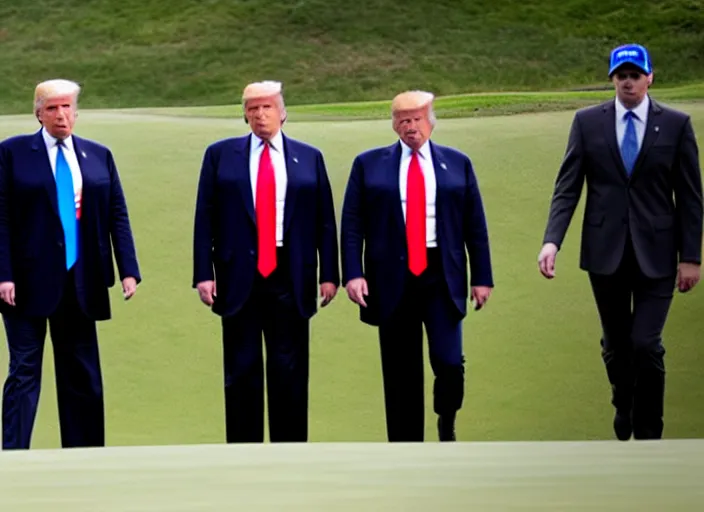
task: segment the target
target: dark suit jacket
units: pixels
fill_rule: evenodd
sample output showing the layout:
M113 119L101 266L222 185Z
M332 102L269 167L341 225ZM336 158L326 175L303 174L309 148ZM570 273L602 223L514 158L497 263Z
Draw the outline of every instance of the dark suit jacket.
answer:
M615 129L615 100L578 111L573 121L565 156L558 174L543 243L552 242L560 247L580 197L585 179L587 184L586 202L581 245L580 268L596 274L612 274L620 263L629 233L637 259L644 274L652 279L675 275L678 261L700 263L702 244L702 185L697 146L691 122L687 114L659 105L652 98L644 137L639 155L630 178L626 173L621 157Z
M364 152L355 158L346 191L343 208L341 230L341 242L343 285L355 278L366 277L369 295L365 300L367 308L360 307L361 320L376 326L392 313L401 298L407 271L407 243L399 185L400 162L402 149L398 141L393 145ZM437 184L436 201L436 223L438 247L441 253L444 276L454 305L461 317L465 315L468 295L467 250L471 269L471 285L493 286L493 282L487 226L478 184L469 158L457 150L431 143L431 151Z
M43 138L40 130L36 134L13 137L0 143L0 282L11 281L15 283L17 311L29 316L49 317L58 306L62 296L66 273L63 229L58 213L56 184ZM111 317L108 289L115 283L112 254L113 246L120 278L133 277L140 283L141 279L125 200L119 176L110 150L99 144L73 135L73 141L83 180L79 242L79 257L74 268L79 303L86 315L94 320L105 320ZM12 308L0 300L3 313Z
M218 141L207 148L203 159L198 188L194 230L194 265L193 286L208 280L216 280L217 296L212 309L217 315L228 316L236 314L249 297L257 270L257 235L249 164L251 135ZM284 215L284 245L287 249L296 303L302 316L308 319L316 313L318 293L316 279L319 257L320 265L320 283L329 282L339 285L339 270L336 222L332 194L323 157L319 150L283 135L283 142L287 176L287 186Z

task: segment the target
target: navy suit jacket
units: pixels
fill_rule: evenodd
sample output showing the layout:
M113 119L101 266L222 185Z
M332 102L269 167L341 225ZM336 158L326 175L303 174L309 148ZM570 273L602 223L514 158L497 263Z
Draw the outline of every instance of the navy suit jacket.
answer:
M393 145L364 152L355 158L345 194L341 227L341 246L343 277L343 285L355 278L366 277L369 295L365 299L367 307L360 307L361 320L376 326L393 312L401 298L408 268L406 236L399 185L401 146L399 141ZM436 202L436 223L438 247L440 251L444 275L453 304L461 316L465 317L468 294L467 251L469 255L472 286L493 286L493 282L487 226L478 184L470 159L459 151L432 143L431 150L437 185Z
M257 270L257 234L250 174L250 135L218 141L205 150L199 179L194 227L194 263L193 288L202 281L215 280L217 289L212 311L221 316L229 316L237 313L249 297ZM287 176L287 185L284 214L284 245L288 252L294 297L300 313L304 318L311 318L317 310L318 288L316 282L316 274L320 263L319 283L328 282L340 285L336 221L331 189L323 157L318 149L282 135Z
M0 143L0 282L10 281L15 283L16 310L26 316L48 317L55 311L61 300L66 279L64 236L58 210L56 184L41 131L34 134L13 137ZM74 268L78 301L85 314L93 320L105 320L111 317L108 289L116 283L112 255L113 247L120 279L133 276L139 283L141 279L125 200L119 176L110 150L99 144L73 135L73 141L83 180L78 259ZM12 307L1 301L1 312L11 311Z

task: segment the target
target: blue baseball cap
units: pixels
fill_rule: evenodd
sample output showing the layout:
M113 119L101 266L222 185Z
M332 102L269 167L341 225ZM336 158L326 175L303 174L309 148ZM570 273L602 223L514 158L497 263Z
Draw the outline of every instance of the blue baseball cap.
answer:
M625 64L631 64L641 69L646 75L652 72L651 60L647 50L644 46L637 44L628 44L617 47L611 51L610 60L609 77L613 74L617 68Z

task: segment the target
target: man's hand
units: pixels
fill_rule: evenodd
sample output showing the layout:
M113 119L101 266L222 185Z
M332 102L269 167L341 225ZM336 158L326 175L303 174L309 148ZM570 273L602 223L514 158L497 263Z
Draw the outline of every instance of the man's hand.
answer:
M136 279L133 277L127 277L122 280L122 288L123 292L124 300L128 300L136 293L137 285Z
M320 294L322 298L321 303L321 307L327 306L333 299L336 295L337 291L337 286L330 282L325 282L320 285Z
M204 304L208 306L213 306L216 295L216 286L215 281L210 280L208 281L204 281L197 284L197 290L199 294L200 299Z
M543 245L538 258L538 263L539 269L543 276L549 279L555 278L555 262L558 249L554 243L549 242Z
M471 301L475 303L474 310L479 310L485 305L489 298L491 294L492 288L485 286L472 286L471 289Z
M0 285L0 297L3 301L12 306L15 306L15 284L12 282L2 282Z
M361 277L360 278L356 278L349 281L346 286L346 290L349 298L354 302L364 307L368 307L363 297L368 295L368 288L367 283L365 278Z
M700 279L700 271L701 267L697 264L683 262L679 264L677 278L677 287L680 292L684 293L694 288Z

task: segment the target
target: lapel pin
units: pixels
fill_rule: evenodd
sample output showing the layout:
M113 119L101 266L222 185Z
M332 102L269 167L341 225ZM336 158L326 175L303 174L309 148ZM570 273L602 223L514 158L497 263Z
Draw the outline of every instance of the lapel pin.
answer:
M659 132L659 126L655 126L654 128L655 132Z
M298 161L297 157L293 157L293 161L296 163L298 163Z
M82 150L81 155L84 157L82 158L87 158L86 153L83 151Z
M447 167L445 163L443 162L441 162L440 165L442 169L447 170Z

